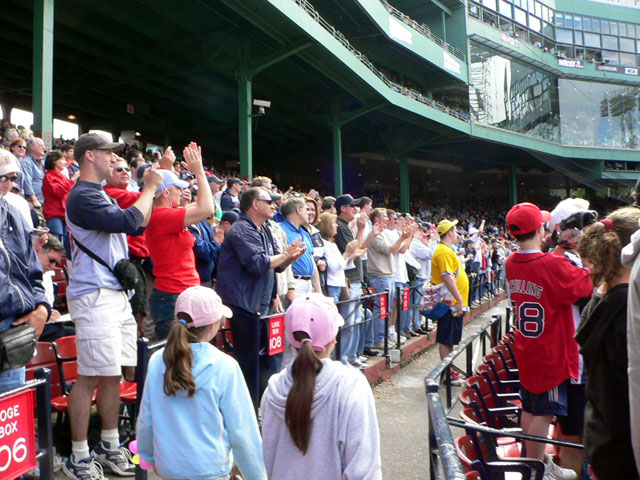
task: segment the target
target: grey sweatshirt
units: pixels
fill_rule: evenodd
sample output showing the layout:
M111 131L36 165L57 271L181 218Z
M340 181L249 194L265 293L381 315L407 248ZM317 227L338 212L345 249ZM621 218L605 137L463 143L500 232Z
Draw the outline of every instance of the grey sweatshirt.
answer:
M358 371L339 362L323 359L323 366L317 377L311 413L311 434L308 451L304 456L293 442L285 422L285 408L288 394L292 385L291 366L272 377L261 401L262 419L263 453L269 479L286 480L377 480L382 479L378 426L373 395L365 376Z
M623 248L621 256L622 265L632 268L630 277L628 297L627 316L627 341L630 417L632 444L636 464L640 470L640 254L640 229L631 236L631 243Z

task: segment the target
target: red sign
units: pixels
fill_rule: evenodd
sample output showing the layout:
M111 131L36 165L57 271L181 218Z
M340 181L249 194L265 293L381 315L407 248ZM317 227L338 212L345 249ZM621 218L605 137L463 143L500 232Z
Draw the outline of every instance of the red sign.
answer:
M410 301L410 289L407 288L402 290L402 310L405 311L409 309Z
M388 308L387 304L388 298L387 294L383 294L379 296L380 310L380 318L383 319L387 317L388 313Z
M14 479L31 470L37 466L36 453L33 399L34 390L26 390L0 399L0 479Z
M281 315L269 318L269 356L284 352L285 347L284 330L284 315Z

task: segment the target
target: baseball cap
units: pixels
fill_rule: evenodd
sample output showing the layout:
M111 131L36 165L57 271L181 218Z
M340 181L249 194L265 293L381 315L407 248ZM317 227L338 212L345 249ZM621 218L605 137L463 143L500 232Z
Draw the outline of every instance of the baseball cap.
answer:
M188 314L192 320L186 327L200 327L212 324L220 321L223 317L228 318L232 317L232 312L229 307L225 306L219 296L213 289L202 286L196 286L185 289L179 296L176 301L175 310L176 317L180 312Z
M189 179L195 178L195 176L192 172L188 171L182 171L184 172L180 172L179 177L181 180L185 180L185 181Z
M541 210L542 220L544 222L549 222L551 219L551 213L547 210Z
M237 183L242 184L242 180L241 180L237 178L231 178L227 179L227 186L229 189L232 185Z
M280 201L278 200L282 199L282 195L279 194L274 192L272 192L270 193L272 201Z
M564 220L581 211L588 211L590 204L588 200L577 198L570 198L560 201L557 205L550 213L551 218L550 218L548 226L549 230L554 231L556 224L560 224Z
M207 179L209 183L214 182L218 184L222 184L225 183L225 180L220 178L215 175L209 175L208 174Z
M295 348L301 348L302 342L294 338L294 332L304 332L310 338L313 349L321 352L325 350L325 346L337 337L339 326L344 325L344 321L332 299L319 293L312 293L304 297L297 297L290 305L285 315L285 322L287 334L290 342Z
M345 194L338 197L335 202L335 207L338 213L340 212L340 208L343 206L351 206L356 204L356 200L349 194Z
M513 235L524 235L532 232L539 228L543 222L542 218L542 214L538 206L528 202L523 202L512 207L507 214L506 221L509 232Z
M7 175L13 173L21 173L16 157L9 151L0 149L0 176Z
M124 143L109 142L107 138L100 134L96 133L88 133L80 136L74 146L74 158L77 160L81 158L88 150L108 150L119 151L124 147Z
M239 219L239 216L236 212L232 211L227 211L222 215L220 220L221 222L226 221L232 224Z
M163 178L163 183L156 191L157 194L173 186L176 186L180 188L188 188L189 186L188 182L179 179L177 175L173 172L169 170L163 169L158 169L158 172L162 174Z
M444 219L439 222L437 226L437 231L438 235L442 236L444 235L454 227L458 224L458 220L453 220L453 221L446 219Z

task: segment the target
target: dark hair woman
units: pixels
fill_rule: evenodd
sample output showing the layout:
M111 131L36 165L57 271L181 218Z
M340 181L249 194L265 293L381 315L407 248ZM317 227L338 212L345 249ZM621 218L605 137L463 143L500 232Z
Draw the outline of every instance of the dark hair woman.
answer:
M79 171L69 179L66 174L66 161L61 151L53 150L46 155L44 166L46 172L43 180L42 191L44 198L43 214L46 220L49 231L64 243L68 258L70 258L70 254L68 246L68 235L65 216L66 210L66 202L67 196L71 190L79 176Z

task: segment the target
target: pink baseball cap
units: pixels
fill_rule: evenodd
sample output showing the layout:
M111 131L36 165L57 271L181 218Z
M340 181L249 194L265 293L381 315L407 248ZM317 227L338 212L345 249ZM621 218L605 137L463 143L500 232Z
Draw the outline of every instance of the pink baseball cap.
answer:
M228 318L232 317L232 312L228 307L223 304L221 299L217 293L212 289L204 286L194 286L185 290L178 296L175 307L175 314L182 312L187 314L192 318L192 323L186 323L187 327L200 327L212 324L220 321L223 317Z
M310 339L313 349L321 352L325 350L325 346L337 337L339 326L344 325L344 321L332 299L316 292L303 297L298 297L291 304L287 310L285 317L286 329L290 344L297 348L301 348L302 342L295 339L293 335L296 332L305 332Z

